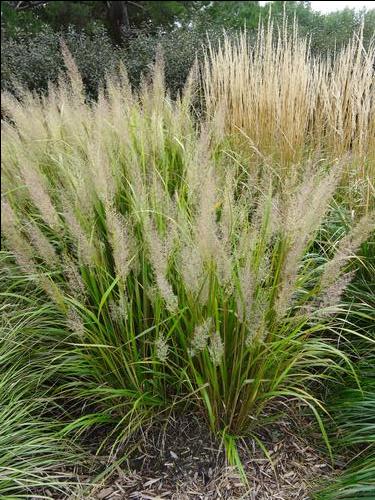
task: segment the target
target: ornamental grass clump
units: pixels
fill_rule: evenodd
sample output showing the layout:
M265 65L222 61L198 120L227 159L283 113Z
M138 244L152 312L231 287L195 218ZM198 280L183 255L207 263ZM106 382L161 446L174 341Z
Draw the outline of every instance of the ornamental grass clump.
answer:
M3 103L6 118L2 127L3 149L3 235L6 249L14 256L17 271L44 293L45 301L64 325L66 338L41 330L48 346L59 342L59 353L52 369L57 375L51 389L53 396L69 407L69 421L61 434L81 434L89 427L106 424L113 447L151 419L186 401L203 408L212 430L230 437L244 435L262 425L264 410L283 400L298 399L312 409L325 435L320 413L324 406L311 390L315 383L338 375L351 367L349 359L331 341L335 332L330 323L338 297L330 304L329 287L346 275L350 258L374 228L374 214L368 211L341 241L326 262L312 250L313 242L327 215L346 166L346 158L299 158L287 179L266 166L256 173L246 160L233 152L217 113L197 123L191 105L195 82L191 77L182 95L173 101L165 90L161 58L156 62L152 79L144 81L138 94L131 89L124 68L108 79L96 102L87 102L76 66L65 50L69 74L41 98L24 91L17 98L5 93ZM288 63L298 75L304 57L287 51ZM251 70L262 74L255 61Z
M54 307L48 304L42 291L37 290L27 275L21 276L18 272L6 273L5 269L11 269L13 265L9 257L2 254L0 260L0 275L2 287L0 294L0 423L0 498L23 498L36 489L45 487L62 494L66 493L65 487L74 482L72 472L62 471L61 464L70 469L84 463L84 454L81 449L60 434L65 423L56 416L61 415L59 402L53 393L53 387L58 381L58 361L63 351L63 343L69 341L69 333L66 328L60 328L60 318Z
M292 34L288 34L286 22L276 30L270 19L268 25L259 27L257 39L253 44L245 30L235 38L227 36L217 50L211 47L207 49L202 75L205 104L209 117L220 114L224 131L231 136L238 149L240 142L253 162L269 157L281 175L288 175L291 163L301 161L308 152L320 152L326 157L334 158L351 153L346 174L353 184L352 188L361 186L365 193L368 179L372 183L375 176L375 95L374 76L375 44L373 39L366 51L363 45L363 26L344 49L325 58L312 56L309 41L299 36L298 27L295 23Z

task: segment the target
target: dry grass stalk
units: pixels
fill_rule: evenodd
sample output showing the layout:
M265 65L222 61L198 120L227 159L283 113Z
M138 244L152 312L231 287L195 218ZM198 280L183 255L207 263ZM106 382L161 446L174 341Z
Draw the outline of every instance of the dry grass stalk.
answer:
M375 94L373 62L375 58L375 44L364 50L360 31L346 48L332 58L318 59L312 56L307 40L300 37L296 25L291 37L286 32L286 23L276 36L274 26L270 22L267 27L261 26L256 43L252 46L245 31L233 40L227 36L217 51L209 46L203 66L203 81L205 101L208 116L213 118L218 112L224 122L225 130L230 133L237 133L240 129L263 156L271 155L283 165L288 165L294 161L300 161L307 152L315 150L323 150L333 158L351 151L354 157L367 166L359 173L362 178L374 176L375 142Z

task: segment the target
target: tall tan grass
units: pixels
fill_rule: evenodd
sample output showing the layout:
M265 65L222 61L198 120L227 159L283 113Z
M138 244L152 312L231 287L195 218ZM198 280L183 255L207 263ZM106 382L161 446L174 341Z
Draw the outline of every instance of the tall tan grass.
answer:
M318 150L325 157L334 158L350 152L352 156L352 168L363 178L369 177L373 180L375 176L375 45L373 41L366 51L362 43L362 30L355 34L349 44L339 52L326 58L314 57L311 52L308 40L300 37L295 23L292 35L288 35L286 23L277 32L270 21L267 26L260 26L256 42L252 45L245 30L235 38L227 36L217 50L209 46L205 58L202 77L205 103L208 116L213 117L219 113L222 118L224 128L227 133L245 137L250 147L265 157L270 157L285 167Z

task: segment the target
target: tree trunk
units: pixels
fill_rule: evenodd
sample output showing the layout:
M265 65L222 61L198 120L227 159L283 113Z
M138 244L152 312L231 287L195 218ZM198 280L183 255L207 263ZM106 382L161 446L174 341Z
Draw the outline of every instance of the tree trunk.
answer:
M128 11L128 1L111 1L107 2L108 12L108 16L112 37L114 42L119 45L122 45L126 36L130 30L130 25Z

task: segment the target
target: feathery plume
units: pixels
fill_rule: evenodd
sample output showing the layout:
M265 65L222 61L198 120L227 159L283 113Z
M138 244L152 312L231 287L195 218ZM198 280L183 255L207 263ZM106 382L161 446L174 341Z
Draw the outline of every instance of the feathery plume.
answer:
M203 264L201 256L196 246L191 244L184 244L180 253L178 261L179 265L179 270L183 279L184 284L188 292L194 294L198 293L201 285L203 268Z
M64 270L69 286L70 291L77 299L84 300L86 296L86 289L81 275L78 267L69 256L65 254L63 257Z
M249 262L248 262L245 268L240 268L239 273L239 286L237 292L236 303L238 316L241 321L249 322L251 317L251 313L253 304L253 298L255 283L255 278Z
M195 236L196 244L201 253L203 260L209 260L214 257L218 248L218 244L216 220L216 185L212 166L205 173L204 179L200 182L199 201L199 209L196 221Z
M371 212L362 217L346 236L341 239L339 243L334 257L326 263L320 284L322 290L327 289L335 280L349 260L358 250L361 245L375 229L375 212Z
M167 307L170 312L175 312L178 306L178 300L174 293L170 284L167 279L168 263L168 255L165 243L160 237L155 226L151 221L147 221L145 230L148 243L150 258L156 277L156 283L160 293L166 303Z
M70 308L67 313L66 319L66 323L69 330L76 334L83 337L85 328L84 329L84 324L81 317L80 316L74 308Z
M213 322L212 318L208 318L201 324L195 327L192 338L191 343L191 348L189 352L191 357L192 357L201 352L206 348L212 327Z
M305 250L314 233L319 227L327 211L334 192L341 177L343 162L338 162L331 170L328 175L320 176L319 170L314 173L307 170L297 192L294 196L290 197L284 215L284 232L287 249L282 269L278 295L275 305L275 310L278 317L282 318L287 312L291 304L292 298L295 291L299 268Z
M41 174L31 163L30 161L24 158L19 158L20 166L22 175L33 202L40 212L44 220L50 227L55 228L59 226L60 222L57 212L51 201L51 199L44 184L45 184Z
M1 203L2 223L2 230L9 248L14 255L17 263L25 274L36 274L36 268L33 259L32 252L30 246L23 237L21 231L17 227L17 221L13 210L8 202L3 199Z
M55 250L53 246L35 223L32 223L27 230L30 240L35 248L36 248L39 254L45 261L50 267L55 267L58 263L58 257Z
M316 304L316 308L321 316L328 316L333 313L333 308L339 304L346 289L352 280L354 276L355 272L353 271L348 273L347 273L340 276L327 288L325 292L320 298L318 297L315 302Z
M84 87L82 79L77 66L65 42L61 39L60 45L65 65L68 71L68 75L74 96L78 100L80 104L84 104Z
M124 217L113 209L106 208L106 218L110 234L110 238L116 269L116 274L124 281L129 273L130 267L130 254L129 241L130 237L129 230L129 225Z
M246 340L246 344L249 348L254 340L263 342L267 335L266 314L269 304L269 303L265 294L260 294L258 297L254 298L253 303L252 309L249 316L248 323L248 334Z
M78 248L78 252L79 256L82 260L85 265L90 266L94 264L96 256L96 250L94 242L90 242L82 228L73 211L69 205L65 202L64 211L64 217L67 224L67 227L70 233L76 241Z
M167 360L168 356L169 348L168 344L164 336L162 334L156 339L155 343L156 355L159 360L164 364Z
M221 338L220 332L216 331L211 335L210 340L209 350L210 356L212 361L215 366L219 366L221 362L224 352L224 345Z

